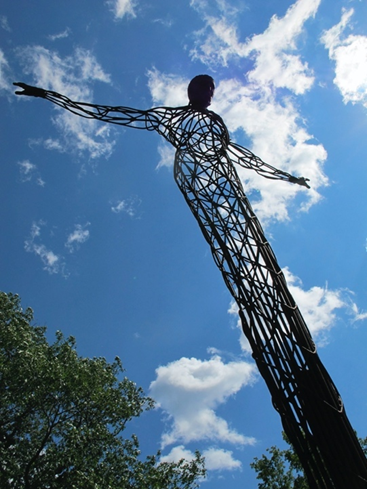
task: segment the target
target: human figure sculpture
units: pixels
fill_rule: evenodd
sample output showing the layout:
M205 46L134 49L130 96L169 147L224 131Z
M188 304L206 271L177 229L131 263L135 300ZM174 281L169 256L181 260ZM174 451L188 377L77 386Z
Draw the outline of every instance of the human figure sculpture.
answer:
M344 407L337 390L320 360L308 329L298 308L287 287L286 281L269 244L246 196L236 170L235 164L254 171L267 178L282 180L309 188L306 178L293 176L264 162L250 151L231 141L227 128L220 116L209 110L215 88L213 79L207 75L198 75L188 85L189 104L182 107L160 107L144 110L125 107L114 107L73 101L61 94L20 83L14 84L22 89L15 94L44 98L80 116L120 125L157 132L176 148L174 167L174 177L211 248L214 260L221 272L225 282L238 307L243 330L251 346L254 359L270 391L275 409L279 412L284 429L303 465L311 489L324 489L367 488L367 464L361 448L345 413Z

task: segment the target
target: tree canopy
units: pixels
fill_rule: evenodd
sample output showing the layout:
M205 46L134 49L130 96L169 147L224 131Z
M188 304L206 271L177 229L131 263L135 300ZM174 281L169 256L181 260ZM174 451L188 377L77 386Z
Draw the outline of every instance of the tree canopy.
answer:
M77 354L74 337L65 339L61 332L57 332L55 342L50 345L45 336L46 328L32 325L33 311L29 308L23 312L18 295L0 293L0 486L5 489L31 488L120 489L191 489L198 486L198 481L205 475L204 462L198 451L194 460L175 463L160 463L160 453L142 459L137 436L123 438L122 433L130 420L153 407L155 401L145 396L142 389L122 375L123 369L118 357L110 364L103 358L83 358Z
M261 458L256 457L250 465L257 473L257 478L261 481L258 486L259 489L310 489L299 459L292 446L283 432L283 438L288 445L288 448L282 450L275 446L270 447L266 450L267 454L263 454ZM366 456L367 456L367 437L363 439L359 438L359 441Z

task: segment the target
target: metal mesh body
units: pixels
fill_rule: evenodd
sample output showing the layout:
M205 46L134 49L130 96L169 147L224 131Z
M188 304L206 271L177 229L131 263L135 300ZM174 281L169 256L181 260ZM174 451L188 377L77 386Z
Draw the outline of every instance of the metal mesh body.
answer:
M174 175L177 183L210 246L215 261L231 294L238 305L243 330L251 346L254 360L269 389L275 409L279 412L284 429L303 465L311 489L367 489L367 464L366 459L346 415L339 393L321 362L305 322L287 287L286 281L269 244L245 194L234 165L238 164L267 178L276 179L308 186L304 178L297 178L267 164L248 150L231 142L225 125L219 116L205 109L201 110L188 106L176 108L162 107L145 111L124 107L113 107L75 102L60 94L17 83L25 91L16 93L42 97L80 116L125 126L156 131L176 148Z
M258 368L270 391L275 409L279 412L284 429L299 456L308 478L311 489L349 488L365 488L367 471L365 458L346 416L340 396L320 360L308 329L287 287L284 276L245 195L232 163L224 161L219 164L199 165L184 156L176 159L175 178L203 233L210 246L215 261L222 274L226 284L237 303L244 333L248 339Z

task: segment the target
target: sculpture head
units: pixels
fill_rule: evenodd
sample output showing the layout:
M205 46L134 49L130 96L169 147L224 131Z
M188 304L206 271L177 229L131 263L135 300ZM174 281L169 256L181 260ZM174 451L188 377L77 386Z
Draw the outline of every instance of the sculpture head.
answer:
M188 95L190 104L196 108L207 108L211 103L212 98L214 94L215 86L213 78L211 76L203 74L195 76L190 82L188 86Z

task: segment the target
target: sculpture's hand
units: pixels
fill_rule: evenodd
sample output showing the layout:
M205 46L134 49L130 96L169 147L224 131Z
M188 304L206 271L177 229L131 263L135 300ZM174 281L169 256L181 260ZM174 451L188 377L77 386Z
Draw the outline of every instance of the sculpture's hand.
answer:
M15 91L15 94L20 95L24 95L44 98L45 96L46 91L44 89L27 85L27 84L20 82L14 82L13 85L17 86L23 89L23 91Z
M306 183L310 180L304 177L298 177L290 176L289 179L290 182L293 183L303 186L304 186L310 189L311 187Z

